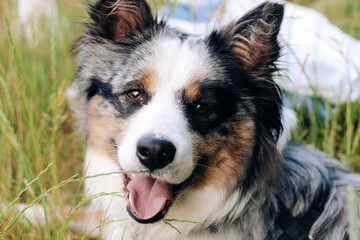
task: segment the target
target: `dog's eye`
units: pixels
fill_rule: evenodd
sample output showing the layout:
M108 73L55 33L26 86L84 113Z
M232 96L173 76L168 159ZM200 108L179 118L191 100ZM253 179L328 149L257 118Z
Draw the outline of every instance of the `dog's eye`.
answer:
M138 101L142 101L143 99L143 93L142 95L141 91L137 90L131 90L128 92L127 93L128 98L132 99L130 100Z
M206 114L209 110L209 108L207 104L201 103L199 103L194 106L196 106L195 109L197 113L202 114Z

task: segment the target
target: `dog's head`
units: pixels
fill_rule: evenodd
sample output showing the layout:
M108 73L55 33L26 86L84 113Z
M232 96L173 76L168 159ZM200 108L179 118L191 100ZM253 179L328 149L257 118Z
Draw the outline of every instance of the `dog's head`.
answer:
M271 78L276 70L274 63L278 57L280 49L277 38L283 15L283 6L275 3L264 3L239 20L204 37L192 36L171 28L164 22L154 17L148 4L143 0L104 0L90 6L91 22L87 24L88 31L77 43L80 56L80 65L74 84L79 89L82 102L79 112L86 125L87 147L104 152L114 159L123 170L147 169L141 173L124 175L124 185L128 195L128 211L135 220L142 223L154 222L164 217L171 204L187 191L194 191L210 184L216 188L228 189L240 182L244 185L259 184L272 184L277 178L277 157L276 142L281 129L281 99L278 87Z

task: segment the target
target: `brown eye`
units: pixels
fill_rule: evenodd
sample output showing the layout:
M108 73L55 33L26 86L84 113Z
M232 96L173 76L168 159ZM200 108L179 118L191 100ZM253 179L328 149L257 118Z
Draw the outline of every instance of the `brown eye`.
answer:
M200 103L198 104L197 104L195 109L197 113L198 112L200 114L206 114L209 110L209 108L206 104Z
M143 96L141 92L138 90L132 90L128 92L127 91L127 96L132 100L137 101L141 101L143 100Z

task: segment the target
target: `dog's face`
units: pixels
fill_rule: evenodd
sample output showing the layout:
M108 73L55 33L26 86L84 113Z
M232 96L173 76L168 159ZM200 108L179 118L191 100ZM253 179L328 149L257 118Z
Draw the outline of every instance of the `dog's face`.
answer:
M273 82L274 62L279 55L279 47L276 39L283 16L283 6L275 3L263 4L238 21L205 37L191 36L170 28L165 23L154 18L145 0L103 0L89 8L93 22L88 23L88 32L79 41L80 64L75 83L82 96L81 116L86 123L87 147L103 152L119 164L122 170L144 170L144 172L124 175L124 189L128 193L127 210L134 219L141 223L154 222L163 218L171 204L188 191L194 191L208 185L223 189L229 189L240 182L244 185L262 182L269 184L276 179L277 164L275 143L281 128L281 101L277 85Z

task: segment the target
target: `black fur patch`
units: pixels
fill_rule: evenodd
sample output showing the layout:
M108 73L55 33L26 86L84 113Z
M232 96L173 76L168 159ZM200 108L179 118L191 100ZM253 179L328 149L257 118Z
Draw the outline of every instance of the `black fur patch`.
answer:
M191 130L199 133L203 135L210 133L218 132L222 135L226 135L230 133L230 129L223 125L225 122L237 113L237 103L239 98L234 90L231 86L221 86L221 82L219 82L219 86L214 86L213 83L209 84L205 82L201 88L200 87L201 96L200 98L192 102L189 101L184 90L183 95L183 100L185 115L189 123ZM208 109L207 113L202 114L197 112L196 107L200 104L205 105Z
M106 99L112 98L113 97L112 88L111 84L107 83L101 81L96 78L91 78L90 81L90 85L86 91L87 95L87 100L89 100L96 95L100 95L104 97Z

